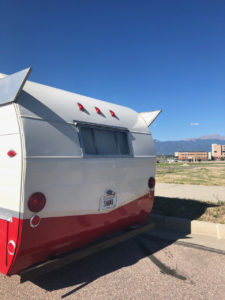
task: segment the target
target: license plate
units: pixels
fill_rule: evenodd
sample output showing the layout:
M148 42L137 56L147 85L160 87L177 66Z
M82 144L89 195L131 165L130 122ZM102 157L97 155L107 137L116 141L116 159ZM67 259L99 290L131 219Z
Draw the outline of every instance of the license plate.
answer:
M116 207L117 201L117 200L116 196L112 195L114 196L106 196L102 198L100 208L102 210L110 209Z

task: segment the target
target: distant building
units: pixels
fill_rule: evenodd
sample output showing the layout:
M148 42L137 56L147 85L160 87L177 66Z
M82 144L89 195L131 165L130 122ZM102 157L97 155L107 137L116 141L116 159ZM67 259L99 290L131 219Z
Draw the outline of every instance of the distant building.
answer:
M225 159L225 145L213 144L212 145L212 158L215 159L221 159L221 158Z
M175 152L175 154L174 155L176 160L185 161L193 161L191 162L198 161L207 161L211 159L211 152L199 151L192 151L190 152Z
M212 153L210 152L208 152L208 160L212 160Z

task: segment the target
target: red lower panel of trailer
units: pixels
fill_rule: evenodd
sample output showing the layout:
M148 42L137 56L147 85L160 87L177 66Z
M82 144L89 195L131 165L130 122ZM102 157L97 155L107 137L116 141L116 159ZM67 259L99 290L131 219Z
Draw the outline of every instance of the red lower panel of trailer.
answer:
M112 211L107 213L103 213L84 215L66 216L58 217L42 218L39 225L35 228L30 227L30 219L19 220L13 217L13 222L0 221L0 272L9 275L20 273L24 269L31 265L48 259L55 256L66 252L84 245L113 232L126 228L133 224L140 224L145 221L152 209L154 198L153 193L150 197L147 193L146 195L139 198ZM12 254L14 249L16 253ZM14 247L13 242L15 243L15 250ZM9 241L14 241L9 244Z

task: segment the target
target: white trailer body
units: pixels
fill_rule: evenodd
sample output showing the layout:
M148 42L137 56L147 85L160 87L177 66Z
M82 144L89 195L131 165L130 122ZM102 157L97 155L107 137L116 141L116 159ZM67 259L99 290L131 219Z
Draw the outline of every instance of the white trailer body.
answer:
M156 158L153 140L148 128L149 125L161 111L140 114L126 107L27 81L31 69L27 69L0 79L0 267L0 272L7 274L19 273L28 266L85 244L114 231L127 227L133 224L140 224L147 218L152 208L154 199L154 183Z

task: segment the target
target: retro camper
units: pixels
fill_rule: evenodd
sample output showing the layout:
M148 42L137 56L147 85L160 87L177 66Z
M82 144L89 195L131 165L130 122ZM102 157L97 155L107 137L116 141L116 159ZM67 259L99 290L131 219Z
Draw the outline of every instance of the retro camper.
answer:
M29 68L8 76L1 75L0 84L0 272L8 275L17 274L29 266L87 244L103 236L130 226L142 224L151 211L154 199L155 171L156 158L153 140L148 128L160 111L138 113L129 108L39 84L27 80L32 69Z

